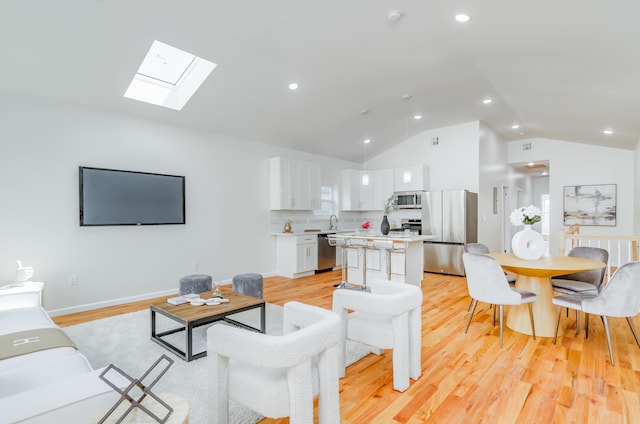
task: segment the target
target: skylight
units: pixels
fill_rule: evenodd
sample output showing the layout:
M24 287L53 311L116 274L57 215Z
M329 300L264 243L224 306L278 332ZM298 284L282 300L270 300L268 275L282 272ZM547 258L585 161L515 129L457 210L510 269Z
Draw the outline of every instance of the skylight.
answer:
M211 62L156 40L152 45L124 95L125 97L177 110L181 110L204 81L217 65Z

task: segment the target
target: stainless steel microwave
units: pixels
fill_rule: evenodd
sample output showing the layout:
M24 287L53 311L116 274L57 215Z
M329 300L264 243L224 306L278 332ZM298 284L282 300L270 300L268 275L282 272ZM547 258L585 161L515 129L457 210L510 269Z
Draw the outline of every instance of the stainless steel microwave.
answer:
M394 193L394 196L396 203L400 209L418 209L422 208L422 199L423 191L416 192L398 192Z

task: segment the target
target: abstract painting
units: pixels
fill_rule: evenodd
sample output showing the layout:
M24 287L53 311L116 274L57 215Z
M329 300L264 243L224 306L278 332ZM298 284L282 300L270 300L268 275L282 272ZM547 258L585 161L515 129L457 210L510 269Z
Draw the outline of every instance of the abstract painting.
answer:
M576 224L588 226L616 226L616 184L607 184L605 185L586 185L564 186L564 225L572 225Z

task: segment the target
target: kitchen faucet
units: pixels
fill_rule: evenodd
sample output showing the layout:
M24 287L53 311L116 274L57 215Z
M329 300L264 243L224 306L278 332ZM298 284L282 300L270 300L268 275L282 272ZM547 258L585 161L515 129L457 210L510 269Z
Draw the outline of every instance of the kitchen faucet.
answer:
M336 230L337 228L338 219L336 215L331 215L330 218L330 222L329 229L332 230Z

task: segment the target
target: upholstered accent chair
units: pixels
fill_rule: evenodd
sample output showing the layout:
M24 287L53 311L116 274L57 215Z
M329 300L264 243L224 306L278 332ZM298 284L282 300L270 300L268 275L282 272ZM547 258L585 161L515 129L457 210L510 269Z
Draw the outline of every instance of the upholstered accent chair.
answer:
M563 294L574 294L578 293L587 294L597 294L603 286L606 271L606 267L602 268L596 269L558 276L551 279L552 286L554 291ZM574 247L569 251L568 256L578 257L596 260L607 264L609 258L609 254L607 250L601 248L591 247ZM576 309L576 335L580 333L580 317L579 310ZM569 311L567 307L567 317Z
M423 295L420 287L410 284L393 282L386 280L374 280L367 283L370 292L356 290L338 289L333 292L333 309L341 318L342 323L340 349L340 375L345 376L346 358L346 339L366 344L375 348L374 353L381 354L381 349L393 349L393 388L398 391L405 391L410 385L409 379L417 380L421 374L421 310Z
M640 284L640 262L630 262L617 269L609 282L596 294L575 293L557 296L552 299L553 303L558 306L558 317L554 342L556 342L562 307L574 309L585 313L585 337L588 338L589 314L601 315L604 325L611 363L615 365L608 321L608 317L615 317L626 318L638 346L640 347L640 342L632 318L640 312L640 292L638 288Z
M485 244L481 243L466 243L463 248L464 252L469 253L482 254L486 254L490 253L490 249ZM512 286L514 286L517 278L515 274L511 273L504 272L507 278L508 283ZM471 299L468 309L470 311L473 304L473 299Z
M216 324L207 330L207 340L210 404L209 424L229 423L229 398L267 417L276 418L290 416L290 423L314 423L314 396L318 396L319 423L331 424L340 422L339 391L339 359L340 319L338 315L326 309L295 302L289 302L284 305L283 335L279 336L263 334L224 324Z
M517 305L526 304L528 305L533 337L535 338L535 327L532 309L532 304L537 298L536 294L534 293L510 287L500 264L492 257L480 254L468 253L463 253L463 261L466 272L466 277L469 293L472 299L472 308L469 314L467 325L465 329L465 334L467 332L478 301L495 305L499 305L500 335L500 345L501 349L503 345L503 309L504 305ZM495 324L495 311L494 313L494 326Z

